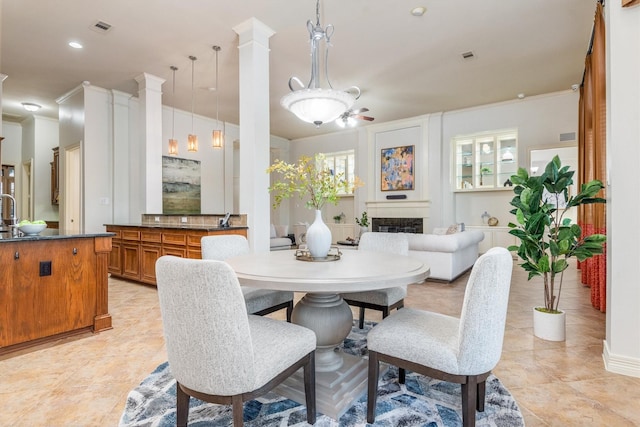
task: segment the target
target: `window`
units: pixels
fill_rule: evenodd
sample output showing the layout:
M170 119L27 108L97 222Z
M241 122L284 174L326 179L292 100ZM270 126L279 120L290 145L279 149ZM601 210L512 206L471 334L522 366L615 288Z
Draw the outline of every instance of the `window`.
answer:
M517 130L511 129L457 137L453 138L453 177L455 185L455 191L482 190L491 190L509 188L510 177L517 172Z
M355 150L353 149L339 152L323 153L324 157L324 167L329 168L334 176L341 174L351 186L354 182L355 176ZM317 166L321 168L322 164ZM348 194L343 192L343 195Z

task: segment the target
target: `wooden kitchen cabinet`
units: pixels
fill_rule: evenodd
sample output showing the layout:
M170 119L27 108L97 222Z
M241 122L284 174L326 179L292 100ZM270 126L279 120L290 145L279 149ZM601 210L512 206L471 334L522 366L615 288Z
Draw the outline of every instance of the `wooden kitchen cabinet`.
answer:
M114 225L106 225L107 231L115 234L109 259L109 272L112 276L152 285L156 285L155 262L160 256L167 255L197 259L201 259L201 245L200 241L203 236L221 234L238 234L247 237L247 227L232 227L223 229L216 227L173 227Z
M103 237L54 238L12 239L0 242L0 261L3 271L0 277L0 299L4 308L0 312L0 354L54 337L64 336L79 331L99 331L111 328L111 317L108 313L107 262L111 246L111 236Z
M155 265L156 261L162 254L162 249L160 244L141 244L140 273L140 281L145 283L152 284L156 284Z

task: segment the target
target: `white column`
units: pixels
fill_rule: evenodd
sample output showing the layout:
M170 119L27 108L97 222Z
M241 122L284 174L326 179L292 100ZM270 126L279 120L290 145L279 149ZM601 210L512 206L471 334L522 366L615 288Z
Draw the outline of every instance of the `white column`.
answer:
M239 213L246 213L249 230L250 244L254 252L269 252L269 237L270 200L268 190L269 178L266 172L269 164L270 130L269 97L269 38L274 34L273 30L254 18L250 19L232 28L239 35L239 45L240 141L240 188Z
M619 2L606 2L607 80L607 265L607 297L606 332L603 356L607 370L640 378L640 317L638 309L640 305L640 288L638 284L640 276L640 247L637 243L637 231L640 227L640 194L635 174L640 160L640 100L640 6L622 8Z
M113 142L113 151L112 155L113 161L113 182L112 186L113 190L112 198L113 220L116 223L129 223L140 220L140 216L131 217L130 214L129 204L131 199L130 194L136 194L135 189L131 188L131 182L141 182L142 178L136 174L135 180L132 176L132 173L139 173L136 162L136 168L132 168L130 162L131 157L130 136L129 109L129 100L133 95L123 92L112 90Z
M141 191L143 212L149 214L162 213L162 84L166 80L144 72L135 79L139 87L139 108L140 130L138 151L140 158L139 165L142 187Z

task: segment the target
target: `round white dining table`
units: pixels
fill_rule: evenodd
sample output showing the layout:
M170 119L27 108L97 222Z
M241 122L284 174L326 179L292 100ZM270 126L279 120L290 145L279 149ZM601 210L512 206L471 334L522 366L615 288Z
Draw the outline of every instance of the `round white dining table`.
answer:
M247 286L277 290L283 290L307 293L296 305L292 315L292 322L312 329L316 334L317 341L316 356L316 371L321 372L335 371L343 365L343 354L334 350L346 337L351 330L353 319L352 311L340 295L341 293L374 290L423 282L429 275L429 267L419 260L411 257L388 253L358 250L350 250L342 252L338 261L304 261L296 259L294 250L247 254L225 260L235 271L241 284Z

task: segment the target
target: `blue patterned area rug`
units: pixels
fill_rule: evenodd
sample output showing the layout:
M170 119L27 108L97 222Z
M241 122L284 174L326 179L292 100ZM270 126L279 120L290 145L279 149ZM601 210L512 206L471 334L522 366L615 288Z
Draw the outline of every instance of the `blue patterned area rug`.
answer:
M373 426L432 426L462 426L460 385L437 380L407 371L406 384L397 384L397 367L391 367L379 381L376 422ZM167 361L159 366L137 387L129 393L124 411L120 420L120 427L146 426L161 427L175 426L176 382L172 376ZM304 406L271 392L260 398L244 403L244 423L246 427L267 426L306 426L306 411ZM514 399L497 378L492 375L487 379L485 412L476 412L476 426L524 426L523 417ZM189 426L232 426L232 414L230 406L210 404L191 397L189 416ZM366 392L338 421L318 413L316 426L322 427L349 426L366 426ZM356 325L339 350L356 355L366 355L366 334L375 323L367 322L364 329L360 331Z

